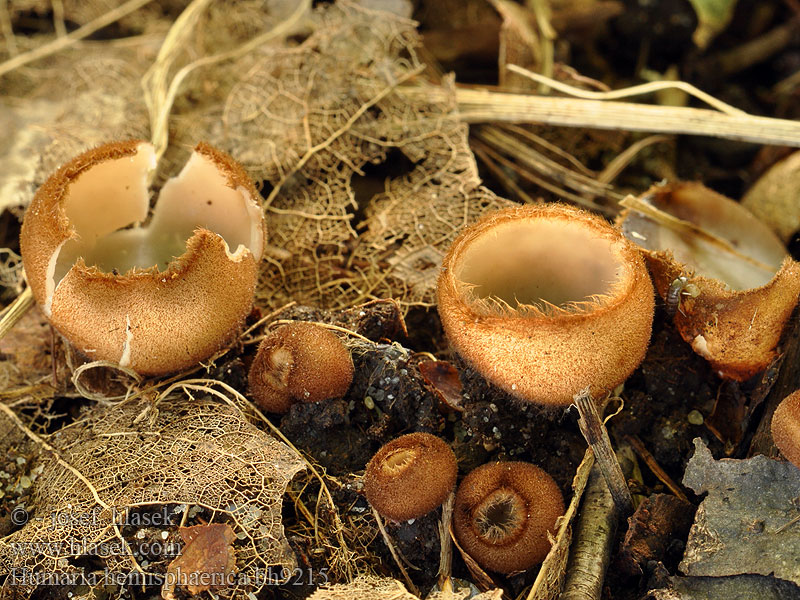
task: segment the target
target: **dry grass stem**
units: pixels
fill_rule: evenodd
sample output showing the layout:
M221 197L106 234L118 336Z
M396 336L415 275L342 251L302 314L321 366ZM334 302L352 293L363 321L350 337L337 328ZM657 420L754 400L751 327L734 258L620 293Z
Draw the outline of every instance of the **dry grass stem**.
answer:
M30 288L26 288L11 304L2 311L2 318L0 318L0 339L2 339L26 313L32 307L34 302L32 293Z
M667 107L629 103L505 93L484 89L457 88L455 92L460 114L460 120L467 123L535 123L561 126L674 134L702 135L764 144L800 147L800 122L745 114L726 114L711 110L685 107ZM401 92L411 99L423 96L430 99L434 91L403 87ZM445 90L435 92L444 96Z
M60 37L22 54L18 54L0 64L0 77L20 67L60 51L129 14L154 0L129 0L116 8L106 13L68 34Z
M578 98L598 100L611 100L647 94L665 90L677 89L697 98L723 113L731 115L747 115L745 112L719 100L688 83L681 81L655 81L618 90L606 91L589 91L566 84L516 65L509 65L508 69L540 83L544 83L557 90L568 95Z
M595 463L594 455L591 449L587 449L573 479L572 485L573 495L565 514L558 521L558 529L551 549L543 562L538 574L527 595L525 600L553 600L559 596L564 578L572 539L572 532L571 525L578 512L592 468Z
M377 524L384 542L389 550L405 581L408 589L415 595L419 596L419 592L410 578L397 549L391 539L386 530L380 515L373 507L372 512Z

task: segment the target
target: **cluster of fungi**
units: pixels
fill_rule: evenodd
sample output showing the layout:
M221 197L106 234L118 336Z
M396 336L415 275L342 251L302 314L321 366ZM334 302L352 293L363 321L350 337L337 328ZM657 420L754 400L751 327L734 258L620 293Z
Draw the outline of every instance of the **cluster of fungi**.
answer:
M742 291L728 293L711 275L693 272L687 257L662 250L656 226L628 214L615 226L582 210L558 204L516 207L487 216L461 233L444 258L437 293L440 318L453 350L486 379L519 400L547 406L568 406L582 388L603 394L625 381L646 355L655 305L652 272L660 295L676 304L675 321L682 334L722 375L741 380L760 370L774 356L777 340L800 290L800 268L774 243L755 260L753 279L739 283ZM256 188L239 165L224 153L201 143L181 173L164 185L150 220L148 184L155 167L154 149L148 143L134 141L106 145L85 153L63 166L39 189L27 213L20 238L25 268L33 295L54 327L88 358L113 362L146 375L160 375L191 367L229 343L251 309L266 230ZM456 490L452 528L463 550L485 568L502 573L522 572L543 560L565 501L552 477L532 464L502 461L480 467L465 476ZM284 414L294 405L345 396L353 377L353 361L338 335L318 324L295 322L275 328L261 343L249 374L249 394L261 410ZM454 453L444 440L427 433L410 433L386 443L365 467L364 490L370 505L385 518L398 522L419 518L440 506L456 488L459 471ZM787 398L774 415L772 430L776 444L786 457L800 467L800 391ZM717 349L738 332L738 313L770 297L754 352L731 355ZM690 189L657 190L658 209L691 216ZM714 310L725 311L718 328L710 329ZM739 220L737 210L722 203L721 214ZM746 218L736 225L744 234L754 228ZM654 247L639 248L631 239L647 238ZM666 232L663 245L677 244ZM691 281L692 294L681 296Z

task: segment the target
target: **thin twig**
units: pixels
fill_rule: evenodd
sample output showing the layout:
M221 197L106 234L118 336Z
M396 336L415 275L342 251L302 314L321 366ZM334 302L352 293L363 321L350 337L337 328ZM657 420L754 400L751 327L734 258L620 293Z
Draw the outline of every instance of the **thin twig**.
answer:
M384 526L381 516L373 507L372 511L380 532L385 543L402 574L405 580L408 590L412 592L414 595L419 596L419 592L410 578L399 555L397 550L394 545Z
M0 64L0 76L20 67L65 49L77 41L88 36L153 1L154 0L130 0L123 4L91 21L70 33L29 51L15 56Z
M571 549L564 588L560 600L600 600L606 570L610 561L611 551L617 526L618 516L615 504L598 464L595 465L591 472L581 507L581 512L575 526L573 542Z
M640 152L645 148L653 144L670 141L671 137L664 135L651 135L636 142L631 145L609 162L597 177L598 181L605 184L611 183L619 174L635 157Z
M0 318L0 340L4 337L28 311L32 306L34 302L33 295L29 287L21 292L14 301L3 311L2 318Z
M574 402L580 415L579 424L581 432L594 453L597 462L607 483L615 503L621 515L626 516L632 514L634 510L633 499L611 444L606 428L599 415L588 388L585 388L574 397Z
M658 463L653 456L647 449L642 441L636 436L627 435L624 439L640 457L657 478L664 483L673 494L685 502L690 503L688 497L678 484L674 482Z
M449 533L453 515L455 495L452 491L443 504L441 518L439 523L440 555L438 575L438 580L439 586L443 593L447 590L452 591L451 577L452 567L452 543Z

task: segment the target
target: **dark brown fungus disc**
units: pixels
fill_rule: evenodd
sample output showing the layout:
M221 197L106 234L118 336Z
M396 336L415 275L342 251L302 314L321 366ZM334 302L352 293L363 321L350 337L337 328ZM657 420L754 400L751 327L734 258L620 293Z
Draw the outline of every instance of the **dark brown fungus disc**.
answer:
M554 533L556 521L564 512L563 497L557 485L549 474L532 464L521 462L503 462L481 466L470 473L461 483L456 494L453 527L460 546L484 568L505 574L525 570L543 561L550 548L547 532Z
M425 433L410 433L391 441L380 448L367 465L364 480L364 490L368 501L382 516L395 521L403 521L421 517L441 505L455 486L457 475L457 463L454 453L444 441L433 435Z

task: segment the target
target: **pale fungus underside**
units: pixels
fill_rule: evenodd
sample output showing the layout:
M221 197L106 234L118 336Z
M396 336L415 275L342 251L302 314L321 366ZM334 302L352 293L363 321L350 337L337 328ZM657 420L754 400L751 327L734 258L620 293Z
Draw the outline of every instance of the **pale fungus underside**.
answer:
M250 309L264 243L264 227L257 191L243 169L228 156L205 144L199 144L180 174L165 183L149 220L148 179L155 167L154 147L141 141L110 143L76 157L53 174L38 191L27 212L20 239L24 263L33 294L51 323L81 352L91 359L112 361L145 374L160 374L187 368L211 355L230 340Z
M654 303L652 285L643 260L634 246L601 219L583 211L559 205L514 208L494 213L465 230L452 246L444 261L438 289L439 313L448 339L457 352L487 379L521 399L548 405L570 404L575 393L589 385L599 390L608 390L623 382L643 359L649 342Z

